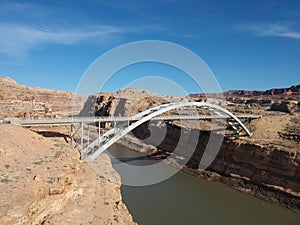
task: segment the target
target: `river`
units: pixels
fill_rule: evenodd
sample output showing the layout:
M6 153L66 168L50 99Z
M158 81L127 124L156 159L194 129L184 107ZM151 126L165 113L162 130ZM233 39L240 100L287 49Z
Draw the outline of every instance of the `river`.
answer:
M139 187L122 185L121 189L123 201L125 203L136 222L141 225L196 225L200 224L209 225L292 225L300 225L300 219L299 215L285 208L281 207L229 188L225 186L194 177L181 171L165 181L152 185ZM110 153L120 160L127 161L134 165L147 165L155 163L157 161L141 158L142 154L118 145L114 145L109 150Z

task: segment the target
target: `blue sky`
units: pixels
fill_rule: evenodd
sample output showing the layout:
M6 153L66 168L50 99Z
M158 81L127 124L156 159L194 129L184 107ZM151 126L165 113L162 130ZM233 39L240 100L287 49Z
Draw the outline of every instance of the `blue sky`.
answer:
M189 49L201 57L214 73L220 85L222 90L241 89L266 89L274 87L286 87L300 82L300 2L285 0L260 1L256 0L250 1L159 0L145 1L132 0L126 1L108 1L96 0L74 1L13 1L0 1L0 75L12 77L20 83L32 86L65 90L75 91L80 79L90 64L100 56L111 49L129 42L143 40L162 40L176 43ZM116 78L105 86L104 91L115 91L132 83L137 86L142 82L133 82L146 75L164 77L179 84L188 93L193 93L201 91L185 76L172 68L166 68L160 65L147 65L134 69L130 68L123 71L123 75ZM177 94L170 92L167 88L161 90L159 94Z

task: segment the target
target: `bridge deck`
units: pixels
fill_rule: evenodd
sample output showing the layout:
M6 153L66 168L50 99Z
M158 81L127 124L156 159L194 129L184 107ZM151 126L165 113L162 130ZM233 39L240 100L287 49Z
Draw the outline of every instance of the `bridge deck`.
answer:
M42 126L63 125L67 125L84 123L107 122L118 122L137 121L141 119L136 117L115 116L99 117L80 117L76 117L54 118L40 118L36 119L36 118L31 119L23 118L24 119L16 118L12 118L4 119L2 123L9 123L18 125L23 126ZM215 115L200 115L196 116L182 115L174 115L170 116L162 116L151 118L155 121L170 120L202 120L223 119L230 119L230 116L224 115L225 116ZM254 119L261 118L263 115L245 114L240 114L235 116L240 119Z

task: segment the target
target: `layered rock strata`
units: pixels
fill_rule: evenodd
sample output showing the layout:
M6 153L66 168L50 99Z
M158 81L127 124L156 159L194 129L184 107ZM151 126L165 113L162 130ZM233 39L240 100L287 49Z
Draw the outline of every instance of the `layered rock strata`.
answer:
M48 117L76 115L82 108L85 101L84 97L71 92L62 91L47 89L26 87L26 86L17 84L17 82L12 79L8 77L4 78L0 76L0 119L8 117L23 117L27 118Z

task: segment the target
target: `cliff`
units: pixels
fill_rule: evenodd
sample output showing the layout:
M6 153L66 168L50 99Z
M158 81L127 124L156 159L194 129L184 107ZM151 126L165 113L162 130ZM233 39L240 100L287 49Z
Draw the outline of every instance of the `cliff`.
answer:
M94 94L88 97L83 108L80 113L81 116L131 116L136 114L151 107L171 102L182 101L187 101L187 99L183 97L169 96L159 96L149 91L139 89L135 88L129 88L127 89L121 89L115 93L108 93L103 92Z
M26 86L17 84L17 82L12 79L8 77L4 78L0 76L0 102L1 106L0 111L0 119L7 117L52 117L60 115L68 116L73 114L77 115L82 108L85 101L85 98L79 95L70 92L47 89L26 87Z
M11 125L0 125L0 154L1 158L0 169L0 187L1 191L0 196L0 224L4 225L9 224L49 224L54 225L67 224L135 224L125 205L122 202L120 191L119 176L112 168L109 157L104 154L100 156L103 163L103 171L110 174L114 182L101 177L86 164L80 161L76 150L69 148L64 139L55 138L49 139L35 133L27 129Z

